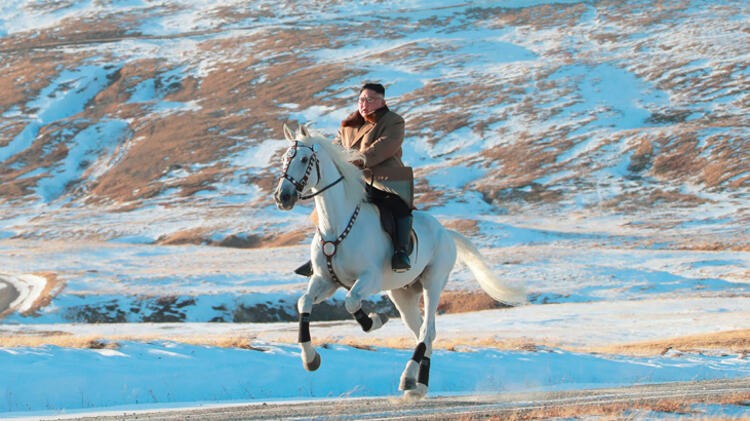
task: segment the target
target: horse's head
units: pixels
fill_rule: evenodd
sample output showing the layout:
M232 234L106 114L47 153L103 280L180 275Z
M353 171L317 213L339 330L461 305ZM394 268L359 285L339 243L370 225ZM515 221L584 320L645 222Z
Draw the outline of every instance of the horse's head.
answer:
M320 171L316 148L300 142L303 138L310 137L310 133L304 125L300 127L296 136L292 132L285 123L283 129L286 138L291 144L283 158L283 174L275 191L274 196L278 208L284 210L292 209L299 197L316 185L320 180Z

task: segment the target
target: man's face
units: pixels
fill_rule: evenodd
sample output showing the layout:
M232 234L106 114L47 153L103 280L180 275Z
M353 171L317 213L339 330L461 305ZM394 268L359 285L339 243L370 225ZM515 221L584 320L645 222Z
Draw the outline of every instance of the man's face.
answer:
M370 114L385 105L385 101L382 95L381 95L376 92L369 89L364 89L360 94L358 101L358 110L360 114L364 117Z

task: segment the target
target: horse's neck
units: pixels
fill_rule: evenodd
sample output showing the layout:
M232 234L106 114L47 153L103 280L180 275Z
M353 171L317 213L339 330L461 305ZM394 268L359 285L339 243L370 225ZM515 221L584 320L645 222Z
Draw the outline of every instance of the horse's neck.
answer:
M317 226L319 231L324 235L327 240L332 240L343 232L347 226L358 203L354 203L346 194L345 184L345 180L315 196L315 203L318 216ZM314 191L322 189L336 181L341 175L337 168L329 159L321 160L321 175L322 179Z

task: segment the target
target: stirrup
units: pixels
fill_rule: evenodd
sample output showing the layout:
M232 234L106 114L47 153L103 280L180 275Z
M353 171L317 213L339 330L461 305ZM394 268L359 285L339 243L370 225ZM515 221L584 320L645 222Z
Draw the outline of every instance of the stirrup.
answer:
M294 270L294 274L295 273L302 276L309 277L313 275L313 270L311 261L307 261L307 262L296 269Z
M392 258L392 269L394 272L401 273L405 272L411 269L410 261L409 257L405 251L401 250L395 252Z

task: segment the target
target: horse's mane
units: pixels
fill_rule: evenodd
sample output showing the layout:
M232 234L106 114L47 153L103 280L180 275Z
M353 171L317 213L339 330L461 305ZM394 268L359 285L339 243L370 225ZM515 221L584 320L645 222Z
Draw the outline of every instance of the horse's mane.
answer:
M297 139L302 143L310 147L316 145L327 154L343 176L342 184L344 184L347 197L358 203L364 200L366 196L364 186L362 170L350 162L363 158L361 152L351 149L345 148L326 139L320 134L316 132L310 132L310 136L306 137L298 134Z

